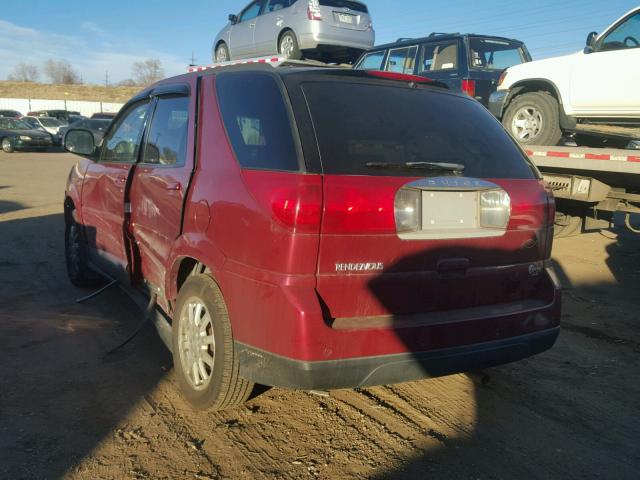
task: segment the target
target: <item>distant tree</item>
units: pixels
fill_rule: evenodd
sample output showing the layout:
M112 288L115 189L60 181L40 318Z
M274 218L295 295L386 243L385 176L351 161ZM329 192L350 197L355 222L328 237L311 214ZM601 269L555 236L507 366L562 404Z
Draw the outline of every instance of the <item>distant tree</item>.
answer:
M164 77L164 70L160 60L156 58L150 58L143 61L135 62L132 67L132 76L136 83L140 85L147 85L156 82Z
M128 87L137 86L137 85L136 81L131 78L128 78L123 80L118 83L118 86L123 86Z
M51 83L58 84L77 84L82 83L80 75L76 72L68 61L64 60L57 60L48 59L44 67L45 74L49 79Z
M12 73L8 77L8 81L23 82L36 82L39 77L39 71L37 66L25 63L21 63L16 65Z

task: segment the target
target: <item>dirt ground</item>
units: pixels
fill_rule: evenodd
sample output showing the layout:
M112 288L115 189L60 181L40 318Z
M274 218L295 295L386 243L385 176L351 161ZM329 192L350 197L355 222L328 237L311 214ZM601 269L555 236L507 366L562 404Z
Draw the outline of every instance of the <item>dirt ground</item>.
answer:
M0 479L120 479L316 478L347 479L533 479L638 478L640 466L640 314L640 239L619 230L557 241L553 252L565 285L562 335L554 348L538 357L473 375L463 375L356 391L337 391L327 398L300 391L267 390L237 410L220 413L194 413L178 394L170 357L151 326L117 354L105 355L106 350L122 341L139 321L139 314L118 288L80 306L73 301L88 292L73 288L67 280L63 260L62 192L73 158L63 153L0 155Z

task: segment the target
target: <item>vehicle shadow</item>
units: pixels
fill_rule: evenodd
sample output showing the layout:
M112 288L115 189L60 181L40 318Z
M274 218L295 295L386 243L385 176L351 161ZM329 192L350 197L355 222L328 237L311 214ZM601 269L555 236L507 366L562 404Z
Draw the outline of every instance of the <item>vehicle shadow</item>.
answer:
M640 457L631 439L640 433L640 422L628 422L635 408L628 399L615 393L624 388L631 370L640 373L636 358L625 373L596 376L588 365L602 366L611 361L612 353L607 350L593 351L592 338L581 333L564 332L551 350L518 362L466 374L474 381L461 416L473 419L472 425L455 426L455 418L442 422L451 412L441 413L428 406L413 405L417 410L428 418L421 442L416 441L418 453L403 461L400 467L380 471L369 477L374 479L477 478L590 478L601 476L611 478L636 478ZM457 334L450 324L437 333L438 339L427 339L427 343L452 339L448 332L455 336L456 342L471 343L476 339L484 341L500 332L506 325L485 326L471 331L467 338L462 330ZM418 351L421 346L403 320L397 318L397 336L410 351ZM391 298L375 279L368 285L382 305L397 308L397 298ZM569 299L563 310L569 316L578 316L585 313ZM609 254L611 269L617 269L624 261L617 250ZM407 388L428 390L434 380L423 380ZM425 363L422 368L426 376L443 373ZM508 254L497 250L478 252L489 257ZM418 257L399 261L408 265L420 264ZM437 255L445 258L455 255L455 251L440 251ZM438 301L455 303L455 296ZM528 319L519 326L526 331ZM567 281L567 273L560 271L561 276ZM460 299L469 298L463 291ZM478 368L485 368L480 359ZM594 403L594 391L599 400ZM432 425L442 425L442 431Z
M16 202L0 198L0 214L4 214L24 209L26 206L20 202ZM0 185L0 190L11 188L11 186L7 185Z
M85 290L72 287L66 278L63 250L64 221L62 213L40 217L0 222L0 329L0 478L60 478L74 471L105 439L119 434L122 420L155 388L170 368L171 358L150 325L127 347L112 355L105 353L125 338L140 320L132 303L116 287L85 304L76 304L74 299L88 294Z

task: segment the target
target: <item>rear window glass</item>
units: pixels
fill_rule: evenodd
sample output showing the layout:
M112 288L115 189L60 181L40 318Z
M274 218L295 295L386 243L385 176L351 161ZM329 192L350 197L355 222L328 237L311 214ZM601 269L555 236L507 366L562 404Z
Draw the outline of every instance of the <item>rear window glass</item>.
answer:
M316 82L303 85L315 127L320 149L323 172L329 174L417 176L439 176L448 173L403 167L408 162L432 162L461 164L465 166L464 176L478 178L501 178L528 179L535 178L533 167L497 121L480 104L464 98L427 89L340 82ZM377 168L368 165L386 163L391 168Z
M470 38L470 68L476 68L494 70L503 70L509 67L526 62L528 60L524 50L521 45L504 40L494 39Z
M268 75L252 74L224 74L219 76L216 82L219 103L225 127L236 156L243 168L295 171L300 170L290 121L281 91L274 78Z
M363 4L358 2L347 0L319 0L319 4L322 6L325 6L337 8L348 8L352 10L357 12L368 13L368 8Z

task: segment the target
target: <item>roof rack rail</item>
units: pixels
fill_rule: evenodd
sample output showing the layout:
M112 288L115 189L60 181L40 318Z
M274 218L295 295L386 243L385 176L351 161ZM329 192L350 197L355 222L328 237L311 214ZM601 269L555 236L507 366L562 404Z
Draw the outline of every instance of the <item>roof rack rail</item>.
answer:
M397 39L396 42L402 42L406 41L413 40L413 37L401 37Z
M188 73L199 72L220 68L233 66L253 64L265 64L273 66L275 68L283 66L298 66L332 68L343 68L352 67L347 65L327 64L319 61L311 60L294 60L283 57L258 57L254 58L216 63L204 66L188 66Z
M457 32L453 33L441 32L433 32L429 34L429 37L441 36L446 35L458 35L461 33Z

